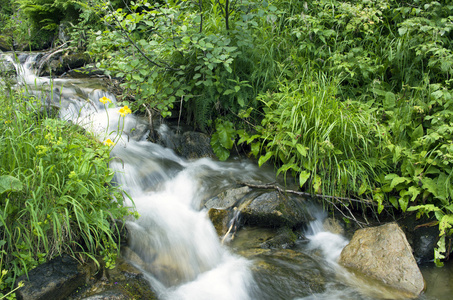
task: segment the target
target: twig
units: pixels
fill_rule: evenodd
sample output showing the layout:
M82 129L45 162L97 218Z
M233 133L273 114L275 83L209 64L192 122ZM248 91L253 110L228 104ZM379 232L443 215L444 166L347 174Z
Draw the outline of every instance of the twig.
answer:
M143 103L142 105L145 109L148 115L148 121L150 126L151 134L154 134L154 129L153 122L152 118L153 120L153 115L150 109Z
M178 135L180 131L180 122L182 110L182 106L184 97L184 95L181 96L180 107L178 121L177 130Z

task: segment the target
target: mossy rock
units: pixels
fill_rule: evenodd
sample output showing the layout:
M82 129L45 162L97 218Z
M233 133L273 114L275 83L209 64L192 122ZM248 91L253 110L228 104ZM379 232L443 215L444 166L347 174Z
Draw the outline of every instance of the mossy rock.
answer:
M255 198L241 205L240 210L245 224L266 227L281 227L285 226L291 228L297 227L307 223L314 219L311 214L305 198L288 195L283 194L277 191L263 193Z

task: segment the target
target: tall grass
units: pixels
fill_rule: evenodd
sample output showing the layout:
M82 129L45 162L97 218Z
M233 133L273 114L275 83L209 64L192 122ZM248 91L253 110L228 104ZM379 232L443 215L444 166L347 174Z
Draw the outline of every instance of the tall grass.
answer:
M274 157L281 162L279 172L292 171L298 178L300 186L313 192L337 196L359 195L372 190L371 181L376 178L379 170L386 167L381 159L383 154L380 147L380 143L383 133L375 117L367 107L353 101L340 101L337 97L338 83L321 72L314 72L307 68L300 79L281 86L280 92L263 94L259 99L265 105L261 133L262 145L265 151L261 164L268 158Z
M12 287L16 278L43 262L48 260L61 253L68 253L79 259L94 258L100 254L108 264L113 264L118 251L117 246L115 219L122 219L130 213L123 201L121 190L110 182L114 172L108 167L110 150L108 146L103 145L77 127L69 125L63 121L47 117L46 110L36 98L10 90L0 95L0 180L0 229L0 253L1 269L8 272L8 276L1 281L0 290L4 290Z

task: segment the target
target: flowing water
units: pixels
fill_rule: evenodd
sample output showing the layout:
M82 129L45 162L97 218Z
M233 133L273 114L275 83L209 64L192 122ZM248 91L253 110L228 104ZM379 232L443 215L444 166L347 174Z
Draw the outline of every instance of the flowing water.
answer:
M251 256L244 254L250 250L247 245L256 236L266 234L265 229L245 228L239 232L234 241L226 245L222 244L202 205L203 201L219 193L235 186L236 182L274 182L276 177L272 171L257 168L253 162L238 159L227 162L220 162L209 159L188 160L178 157L173 151L146 141L147 131L136 132L145 121L133 115L120 118L114 95L108 93L101 79L49 79L35 76L30 66L36 61L36 55L20 55L22 64L17 64L18 84L26 85L28 90L47 102L60 108L60 118L82 125L103 141L109 138L116 143L112 151L113 159L111 167L117 171L116 180L133 199L140 218L127 224L130 235L128 249L124 256L142 270L160 299L177 300L186 299L190 300L215 299L219 300L286 299L302 300L321 299L377 299L386 297L380 286L351 274L336 263L342 249L349 241L343 236L328 232L323 228L322 221L326 216L316 207L318 218L310 224L305 232L306 239L297 241L295 249L263 252L259 255ZM453 273L452 263L438 269L431 265L421 267L427 283L427 292L418 299L435 300L452 299ZM309 281L318 276L322 276L325 289L319 290L299 280L304 278ZM112 107L107 108L98 100L105 95L113 101ZM161 133L168 132L168 127L161 127ZM259 268L264 265L272 268Z

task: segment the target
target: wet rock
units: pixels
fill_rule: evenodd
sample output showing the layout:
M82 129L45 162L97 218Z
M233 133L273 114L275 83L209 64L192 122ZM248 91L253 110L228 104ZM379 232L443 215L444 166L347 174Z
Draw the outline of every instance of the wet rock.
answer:
M200 132L190 131L186 131L181 134L175 132L168 126L164 124L160 124L158 129L150 135L149 139L150 141L171 149L178 155L188 159L194 159L206 157L215 158L215 154L214 154L210 144L210 136Z
M64 75L64 77L77 78L84 78L97 77L104 76L104 71L101 70L90 64L90 65L83 66L79 68L68 70Z
M260 245L261 248L267 248L274 249L279 248L286 249L290 248L294 246L297 239L297 236L290 228L286 227L282 227L277 230L277 235L272 238L267 240L261 244Z
M285 195L276 191L271 192L266 192L242 204L239 208L245 224L262 226L267 227L279 227L286 226L290 228L300 226L314 219L310 213L305 199L300 197L296 197L292 195Z
M317 293L322 293L325 289L326 278L322 268L316 260L302 253L287 249L279 250L275 251L262 249L250 249L239 253L253 260L252 270L254 278L259 289L253 297L257 299L268 300L279 299L293 299Z
M149 132L150 128L151 127L147 124L143 123L139 123L133 128L132 129L128 134L129 137L137 141L139 141Z
M45 300L52 299L54 300L65 299L80 286L86 283L89 273L86 268L82 268L76 260L66 255L56 258L31 270L28 274L28 280L25 275L18 278L17 282L24 281L25 286L20 289L16 292L17 299L21 300Z
M109 290L95 295L83 298L81 299L86 300L127 300L131 298L120 290Z
M8 60L3 58L0 55L0 77L13 78L17 76L16 70L13 63L12 62Z
M402 230L404 231L409 242L414 252L414 256L418 264L430 262L434 259L434 249L437 245L439 234L438 223L435 217L430 218L422 217L419 219L416 218L416 214L409 214L400 222Z
M144 277L141 271L136 268L122 258L117 258L116 267L112 269L104 269L94 276L91 279L88 283L80 287L66 299L71 300L92 300L111 299L115 300L132 299L157 299L154 292Z
M179 146L175 149L177 154L183 157L190 159L194 159L206 157L214 158L215 156L211 147L210 142L210 137L206 134L198 132L190 131L188 132L184 132L180 138L180 142Z
M221 209L226 209L231 208L235 205L249 193L253 190L245 185L244 187L233 189L228 190L221 193L217 196L209 200L203 205L208 209L212 208Z
M228 231L228 225L230 218L228 210L212 208L208 210L208 216L211 221L213 224L218 236L224 236Z
M90 58L88 55L81 53L76 53L72 54L62 55L57 55L53 56L46 61L46 56L42 59L44 60L40 66L41 66L39 74L41 76L58 76L70 70L75 69L82 67L90 62Z
M415 298L424 290L425 284L419 268L412 254L412 250L408 242L404 233L396 223L391 223L377 227L368 228L357 230L351 241L343 250L340 257L340 264L346 267L359 272L379 281L399 291L406 293L408 298Z
M345 231L341 223L338 219L328 218L326 218L323 223L323 227L325 230L335 234L344 235Z

